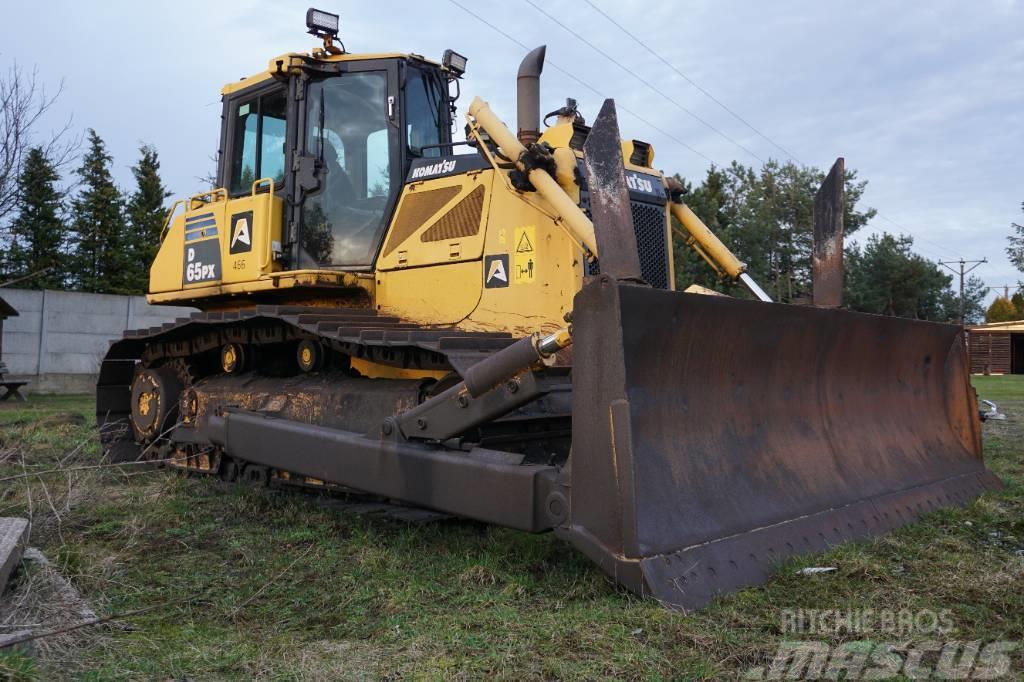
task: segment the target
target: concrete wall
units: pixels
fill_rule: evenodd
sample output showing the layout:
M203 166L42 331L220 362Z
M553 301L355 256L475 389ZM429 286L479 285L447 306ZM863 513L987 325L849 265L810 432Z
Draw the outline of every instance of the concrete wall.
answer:
M19 290L4 288L2 296L20 315L3 321L3 361L12 377L28 379L31 383L25 390L38 393L93 393L100 363L112 340L119 339L125 330L155 326L195 312L194 308L147 305L144 297L137 297L58 291Z

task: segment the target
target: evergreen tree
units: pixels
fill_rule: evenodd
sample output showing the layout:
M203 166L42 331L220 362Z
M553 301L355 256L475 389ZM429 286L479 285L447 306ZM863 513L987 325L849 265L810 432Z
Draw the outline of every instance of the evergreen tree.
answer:
M132 169L136 182L136 188L129 199L126 207L127 227L124 241L128 257L128 261L123 280L127 293L143 294L148 290L149 268L159 248L160 235L167 213L163 202L170 194L163 185L159 173L160 165L156 149L144 144L140 149L140 159Z
M740 259L748 264L750 274L776 300L787 302L809 292L811 285L811 254L813 238L813 199L826 174L819 169L769 161L759 171L734 162L728 169L711 168L701 186L694 188L686 198L687 204ZM681 290L693 282L742 296L743 287L716 282L716 276L697 254L677 243L676 265L677 285ZM845 179L846 199L843 233L852 235L876 214L874 209L859 210L858 204L867 182L857 180L856 171L847 170Z
M66 265L66 227L61 217L63 194L58 188L59 174L41 147L33 147L26 155L18 181L18 193L15 208L18 214L9 228L9 245L4 254L4 275L7 280L39 273L19 286L34 288L61 288L64 280Z
M1019 319L1018 314L1012 302L1004 296L999 296L991 304L985 314L985 322L1004 322Z
M964 324L973 324L983 322L985 315L984 299L991 289L980 278L970 274L965 281L964 292ZM959 294L951 288L947 296L947 319L955 322L959 322L960 300ZM1014 319L1023 319L1020 315Z
M106 150L104 142L93 129L88 129L88 150L78 171L82 188L72 203L73 285L80 290L101 293L130 293L124 277L129 261L124 242L124 202L121 191L115 186L110 171L112 159Z
M1005 249L1011 263L1019 270L1024 272L1024 225L1016 223L1011 223L1012 234L1008 238L1009 246ZM1022 212L1024 210L1024 201L1021 205Z
M959 320L959 296L951 287L953 278L940 270L939 266L912 251L912 240L909 236L884 234L871 236L863 249L854 244L846 250L846 285L845 298L851 309L871 313L945 322ZM988 290L976 277L965 288L965 320L970 321L976 314L976 308Z

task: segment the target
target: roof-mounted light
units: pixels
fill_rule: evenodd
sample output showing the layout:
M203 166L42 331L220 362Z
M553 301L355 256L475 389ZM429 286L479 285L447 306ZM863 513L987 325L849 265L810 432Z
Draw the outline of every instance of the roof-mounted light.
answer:
M339 15L330 13L313 8L308 8L306 15L306 25L309 33L315 36L323 38L337 38L340 30L340 19Z
M450 49L446 49L443 54L442 61L443 66L456 77L460 77L465 73L468 61L467 57L461 55Z

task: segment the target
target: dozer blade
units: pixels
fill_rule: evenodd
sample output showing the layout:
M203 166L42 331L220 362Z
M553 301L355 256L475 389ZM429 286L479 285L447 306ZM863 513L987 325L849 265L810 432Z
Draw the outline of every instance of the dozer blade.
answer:
M585 285L574 305L574 357L570 513L558 532L594 559L623 586L678 608L699 608L717 594L764 581L782 558L889 531L934 509L967 502L984 491L1002 485L983 465L976 402L969 380L960 332L955 326L829 310L663 291L618 282L603 276Z

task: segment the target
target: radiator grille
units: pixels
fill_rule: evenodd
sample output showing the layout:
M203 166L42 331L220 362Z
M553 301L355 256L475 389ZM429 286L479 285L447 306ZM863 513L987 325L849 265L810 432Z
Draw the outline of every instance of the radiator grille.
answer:
M408 238L449 201L461 192L460 186L450 186L409 194L403 201L391 231L391 235L383 251L382 255L386 256Z
M422 233L421 242L431 242L475 235L479 232L485 191L482 185L474 190L459 202L433 225Z
M666 240L666 215L664 207L637 202L631 202L631 210L643 279L654 288L669 289L669 271L668 252Z
M631 201L632 218L637 244L642 276L644 280L654 288L669 289L669 252L666 237L666 215L664 206ZM599 262L586 264L586 274L593 275L600 273ZM589 217L589 199L580 201Z

